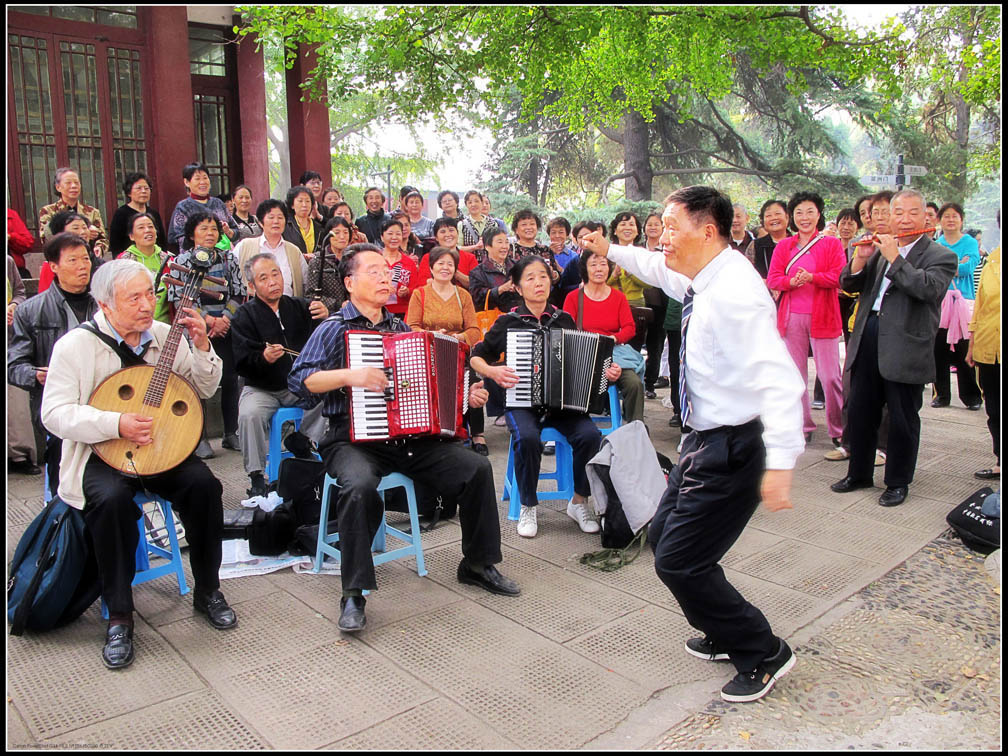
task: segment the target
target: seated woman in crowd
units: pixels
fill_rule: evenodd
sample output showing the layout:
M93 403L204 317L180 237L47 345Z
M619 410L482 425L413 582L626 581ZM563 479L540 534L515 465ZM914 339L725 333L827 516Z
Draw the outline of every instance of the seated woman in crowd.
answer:
M228 224L234 233L233 242L235 246L244 239L261 236L263 232L262 227L252 211L253 202L250 188L246 185L240 185L234 190L233 195L234 210L231 214Z
M88 230L89 226L87 218L73 211L65 210L52 216L48 229L47 237L51 238L57 234L66 231L77 235L84 239L88 239ZM48 261L44 261L40 267L38 293L41 293L48 289L54 279L54 275ZM88 247L92 265L92 271L96 270L104 261L100 254L100 246L96 252L95 247L99 242L88 243Z
M471 348L482 339L482 334L477 324L472 298L465 288L454 283L459 257L455 249L445 246L435 246L425 258L430 260L431 275L424 285L415 289L411 295L406 320L407 325L415 331L425 330L445 333L465 342ZM484 415L482 407L466 413L465 420L471 436L473 450L487 457L488 449L484 436Z
M514 470L522 505L517 531L520 536L532 538L537 534L537 487L542 455L541 430L548 425L563 434L573 451L574 495L567 507L567 515L575 520L584 533L598 533L599 526L588 506L589 487L585 468L587 463L601 446L601 432L586 412L537 408L510 408L505 415L514 442ZM502 315L473 351L471 366L478 374L491 380L493 391L514 387L519 381L517 373L505 363L493 365L507 349L507 333L509 329L561 328L575 329L576 325L571 315L549 304L551 285L551 267L547 261L536 255L529 255L516 262L511 271L512 282L524 301L514 311ZM620 378L622 370L614 362L606 372L606 379L616 383Z
M507 233L492 223L484 232L482 241L486 255L479 265L471 270L469 280L469 290L477 312L493 308L507 313L523 302L511 280L510 273L514 263L508 254L510 246Z
M342 192L334 187L329 187L322 192L320 206L318 210L324 222L333 217L333 207L338 203L344 202Z
M567 295L563 308L575 321L580 329L614 337L617 344L627 344L635 333L635 326L630 307L624 294L607 283L616 265L604 257L585 251L580 254L579 263L583 286ZM625 422L644 419L644 387L640 376L633 369L622 370L617 386L622 394L622 412Z
M193 306L206 321L206 331L214 350L222 360L221 399L224 433L222 447L237 451L241 450L237 436L239 391L231 343L230 329L231 321L236 311L246 300L247 285L241 274L238 261L232 250L222 250L216 246L223 233L221 220L209 212L191 214L185 224L183 250L175 260L179 265L189 267L194 248L201 247L211 251L211 262L208 275L226 281L223 285L204 280L203 289L224 295L222 299L203 293ZM214 456L204 435L196 451L197 456L204 459ZM177 307L181 292L179 287L169 286L167 290L167 300Z
M38 227L40 235L40 240L43 246L54 233L50 230L51 221L56 214L69 210L85 219L87 226L87 233L83 234L83 238L88 241L92 253L103 260L108 248L108 241L100 210L83 203L80 199L82 186L78 173L70 168L64 167L57 169L54 179L54 187L59 198L57 202L43 206L39 212Z
M480 263L486 256L482 239L483 235L487 228L496 225L484 212L482 195L476 190L468 190L464 196L464 203L469 214L462 221L459 229L461 237L461 249L473 253Z
M260 252L268 252L274 256L284 278L284 294L296 297L305 296L305 283L308 272L308 265L300 249L282 237L287 224L286 204L279 200L270 198L260 203L256 210L256 217L263 230L262 236L242 240L234 251L241 270L250 258Z
M335 313L347 299L347 294L339 273L339 263L345 249L349 246L353 227L343 216L335 215L325 226L326 235L318 252L309 263L307 281L305 289L309 298L319 296L330 313Z
M341 199L332 206L329 211L328 218L330 219L337 216L342 217L350 223L352 231L350 244L368 243L367 237L355 224L354 214L349 204Z
M385 307L391 313L403 317L407 312L411 291L417 287L418 275L417 266L411 256L403 253L404 225L399 219L394 217L383 225L381 235L383 247L383 255L390 270L390 295Z
M401 241L399 247L401 252L418 264L424 253L424 244L413 230L409 217L404 210L396 210L391 213L390 217L399 223L402 230Z
M150 216L156 229L158 246L164 248L166 241L164 224L157 210L149 206L152 190L149 178L143 172L134 172L126 175L122 187L127 201L114 212L109 224L109 252L112 257L117 257L130 246L129 222L136 214L145 213Z
M127 224L129 238L132 244L116 258L119 259L131 259L142 263L155 277L157 302L154 317L158 321L171 323L171 319L168 315L168 304L165 291L166 286L160 279L162 272L166 267L168 256L157 243L157 235L153 219L148 213L141 213L131 217Z
M512 229L515 235L515 239L509 254L516 262L527 255L536 255L546 260L550 270L551 284L555 285L559 278L562 270L557 263L552 249L538 242L537 236L542 226L541 218L531 209L524 209L517 212L512 221Z
M287 195L286 200L288 212L288 223L282 237L297 246L306 259L310 260L322 238L322 224L312 216L315 210L315 200L310 189L302 184L291 188Z
M606 225L598 221L589 220L577 223L574 227L572 232L575 242L574 249L577 255L564 269L560 279L556 286L553 294L554 302L562 306L568 294L578 288L581 284L580 257L581 249L581 240L588 234L595 231L599 231L603 237L607 237Z
M478 264L475 256L471 253L460 250L458 246L459 237L457 228L458 222L455 218L447 217L441 217L435 221L433 230L436 246L444 247L456 252L459 258L454 275L454 282L468 290L470 283L469 274ZM421 258L418 268L419 273L418 286L423 286L431 278L431 263L427 254Z
M797 234L780 242L774 250L766 282L771 290L781 291L778 309L778 328L803 379L807 382L809 349L811 344L817 374L825 393L828 429L835 446L840 447L843 430L842 414L842 383L839 356L839 342L842 332L838 294L839 276L847 262L840 239L822 234L826 221L823 215L824 201L819 195L811 192L798 192L789 201L787 210L798 230ZM802 399L806 440L810 439L815 427L807 390Z

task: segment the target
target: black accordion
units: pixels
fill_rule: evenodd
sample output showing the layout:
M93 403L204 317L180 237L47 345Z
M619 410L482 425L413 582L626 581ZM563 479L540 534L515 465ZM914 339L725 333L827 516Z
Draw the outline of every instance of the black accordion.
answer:
M451 336L426 331L413 332L346 331L347 368L372 367L384 370L390 384L383 393L357 387L349 387L351 434L351 441L372 441L411 436L432 436L464 437L463 415L468 409L469 373L467 366L468 345Z
M508 409L521 408L573 409L595 414L605 414L609 409L608 390L609 382L605 375L606 369L612 364L615 341L613 337L572 329L552 328L548 329L509 329L507 333L506 364L518 373L519 383L514 387L506 390L505 404Z

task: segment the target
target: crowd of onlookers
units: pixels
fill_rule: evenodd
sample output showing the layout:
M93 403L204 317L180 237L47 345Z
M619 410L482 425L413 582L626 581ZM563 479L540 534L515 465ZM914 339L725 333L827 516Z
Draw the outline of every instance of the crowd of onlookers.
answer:
M307 316L315 321L340 309L347 297L337 264L346 248L365 241L381 247L394 287L385 307L413 328L452 333L473 346L481 340L495 313L510 310L521 302L509 277L513 264L533 254L546 260L552 280L551 303L576 315L579 291L588 289L592 308L582 327L615 337L622 347L620 390L625 420L644 419L646 401L668 386L674 425L681 423L677 384L681 304L617 267L594 270L579 244L585 234L600 230L616 244L636 245L660 255L661 217L656 211L643 218L624 210L607 223L590 220L572 224L560 214L546 221L531 209L518 210L508 223L494 216L488 196L474 189L461 196L449 189L438 193L436 211L425 215L422 192L407 185L392 202L375 186L364 192L365 213L358 218L338 188L325 188L318 172L306 171L284 199L257 200L245 184L215 197L206 167L192 162L181 172L188 195L164 218L151 204L151 181L142 173L126 174L121 188L125 201L105 224L100 210L85 204L77 171L61 167L54 176L55 201L39 210L38 233L45 252L36 297L24 302L19 279L29 276L24 257L36 242L16 213L8 209L8 383L28 391L34 425L43 433L37 411L54 340L95 312L87 288L90 273L107 259L126 257L142 262L157 279L158 319L171 322L178 294L163 281L169 260L185 263L195 246L214 250L210 274L226 282L215 285L222 298L204 297L199 304L213 345L223 361L222 406L225 448L242 449L239 431L243 386L250 384L248 361L236 358L231 328L240 307L256 293L249 261L262 253L274 257L285 295L318 303ZM770 199L752 220L743 205L735 205L730 244L753 263L778 305L778 328L802 376L807 378L808 357L814 358L817 378L812 396L804 399L804 424L808 439L816 428L810 410L825 408L831 459L845 459L845 390L839 342L848 339L859 302L842 291L837 281L861 239L890 232L890 191L862 197L829 218L822 198L814 192L799 192L788 200ZM990 256L980 247L980 233L965 230L962 205L927 203L927 233L955 253L960 265L942 306L941 326L934 344L936 372L931 407L946 407L951 402L950 373L955 372L959 400L970 410L979 410L999 375L1000 251ZM36 473L35 455L23 425L9 436L8 457L11 470ZM467 417L474 451L487 454L482 409ZM998 276L981 279L988 260L996 261ZM884 422L876 461L886 458ZM204 438L196 452L203 457L214 454ZM808 247L799 267L788 266L795 254ZM53 442L47 445L46 461L59 459ZM67 241L70 237L84 242L85 255ZM991 432L999 422L999 407L991 415ZM500 415L503 409L491 402L487 413ZM262 482L249 471L256 493Z

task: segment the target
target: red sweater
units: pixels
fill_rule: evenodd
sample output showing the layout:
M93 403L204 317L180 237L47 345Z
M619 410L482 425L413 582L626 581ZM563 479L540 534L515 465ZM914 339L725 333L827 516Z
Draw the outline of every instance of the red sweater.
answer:
M25 267L25 254L29 253L34 245L35 240L20 217L15 210L9 208L7 212L7 223L8 245L7 251L20 269Z
M583 329L590 332L614 337L617 344L626 343L634 337L636 328L631 310L626 296L619 290L611 289L608 297L602 301L596 301L585 295L584 302ZM577 323L579 295L582 290L580 287L567 295L563 308Z
M404 316L407 311L411 294L418 286L419 279L417 265L410 256L403 254L395 264L389 265L390 273L397 279L392 284L392 292L389 302L385 306L388 311L395 314ZM398 297L396 292L403 283L408 287L409 291L405 297Z
M467 276L469 275L470 271L479 264L474 254L459 249L459 258L458 271ZM425 254L421 259L418 269L418 287L425 285L427 281L431 279L431 274L429 260L429 254Z
M840 274L846 264L846 256L841 242L838 238L826 236L818 241L807 253L814 261L812 272L812 283L805 285L813 287L813 304L811 316L810 334L811 338L832 338L840 336L842 332L838 294ZM801 262L796 263L789 273L785 272L786 266L799 249L797 235L783 239L775 247L768 271L767 284L770 289L781 291L782 295L778 307L778 328L781 335L785 334L790 314L790 280L801 266Z

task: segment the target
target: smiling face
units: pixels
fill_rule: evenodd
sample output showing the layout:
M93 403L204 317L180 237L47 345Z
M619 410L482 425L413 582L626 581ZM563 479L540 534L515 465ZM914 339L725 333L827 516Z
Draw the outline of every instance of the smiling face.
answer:
M275 246L277 238L281 236L285 229L287 220L285 214L281 208L277 207L273 207L264 215L261 223L265 234L270 243Z
M191 194L198 197L205 197L209 195L211 183L208 175L205 171L197 170L193 174L191 179L184 179L184 184Z
M234 194L233 200L237 211L244 216L248 215L250 211L252 203L252 197L250 191L246 188L243 187Z
M483 201L479 194L471 194L464 201L467 209L470 215L478 218L483 216Z
M663 229L660 217L650 216L645 223L645 235L648 240L657 241L660 237Z
M767 232L771 234L781 235L786 233L788 220L788 216L785 208L778 203L774 203L764 211L763 218L763 225Z
M315 198L320 198L322 190L323 182L319 177L311 179L305 184L312 193Z
M150 250L155 246L156 238L156 228L151 218L140 215L136 217L131 227L129 237L138 248L143 251Z
M458 208L458 203L455 197L451 194L447 194L441 199L440 206L444 215L453 217L457 214Z
M383 244L387 249L399 249L403 241L403 233L402 226L398 223L391 223L381 236Z
M748 214L745 209L739 206L734 207L733 219L731 229L733 236L738 237L742 235L748 223Z
M960 234L963 226L963 217L954 208L948 207L942 214L939 222L943 233L950 234Z
M816 234L818 230L818 224L821 217L821 213L815 203L811 201L803 201L794 208L793 215L793 221L800 234L804 236L811 236Z
M564 226L559 224L555 224L549 229L548 233L551 243L562 246L567 242L568 234Z
M628 245L635 241L639 234L636 218L630 217L619 222L616 227L615 234L617 240L624 245Z
M526 218L521 220L516 224L515 231L518 240L527 246L531 246L534 242L539 228L538 224L534 218Z
M63 202L72 207L76 205L81 193L81 185L79 177L77 173L73 171L67 171L62 174L56 186L58 192Z
M457 228L450 225L445 225L437 230L435 237L438 245L453 249L457 248L459 234Z
M503 263L509 251L509 242L506 233L499 233L494 236L491 244L487 249L488 254L493 260L499 264Z
M378 190L373 189L365 195L365 204L368 210L373 213L378 213L383 209L384 203L384 199L382 193Z
M431 273L433 278L438 281L444 283L451 282L454 276L456 268L452 255L448 254L442 254L431 267Z

